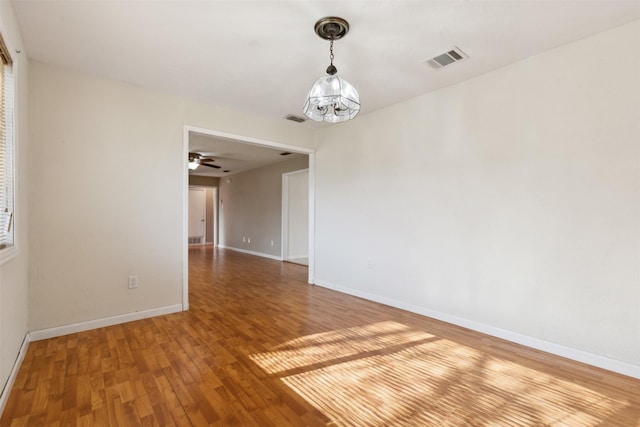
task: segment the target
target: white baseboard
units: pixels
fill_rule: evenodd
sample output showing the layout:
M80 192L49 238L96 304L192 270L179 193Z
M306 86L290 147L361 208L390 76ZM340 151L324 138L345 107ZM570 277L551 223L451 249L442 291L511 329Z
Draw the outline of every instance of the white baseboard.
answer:
M183 311L182 303L169 306L162 307L125 314L83 322L45 329L30 331L30 337L31 341L36 341L70 334L89 330L128 322Z
M317 279L314 284L344 293L404 310L439 320L509 341L586 364L621 374L635 378L640 379L640 366L598 355L536 338L484 324L479 322L455 316L381 296L334 284Z
M30 335L31 334L27 333L24 338L18 354L6 383L0 395L0 416L3 414L8 398L10 394L16 378L20 368L22 364L28 348L30 340Z
M239 252L254 255L279 261L283 261L282 257L248 250L222 245L218 245L219 249L220 248L236 251Z

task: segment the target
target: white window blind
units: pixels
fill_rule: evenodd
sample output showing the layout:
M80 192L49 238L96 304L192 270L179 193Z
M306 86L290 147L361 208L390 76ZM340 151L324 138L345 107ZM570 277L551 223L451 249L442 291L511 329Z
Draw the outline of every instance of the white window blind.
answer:
M0 35L0 56L2 69L0 73L0 186L0 250L8 248L14 245L15 216L14 212L15 194L15 181L14 177L15 165L14 155L15 151L13 129L13 87L12 60L4 42Z

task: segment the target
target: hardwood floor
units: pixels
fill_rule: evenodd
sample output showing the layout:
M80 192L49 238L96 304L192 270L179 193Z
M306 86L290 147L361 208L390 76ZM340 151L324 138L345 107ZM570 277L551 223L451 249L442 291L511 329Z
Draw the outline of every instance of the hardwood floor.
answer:
M4 426L194 426L217 425L268 426L319 426L323 425L388 426L640 426L640 381L587 366L396 309L306 284L307 268L230 251L202 247L190 249L190 311L168 315L31 343L0 423Z

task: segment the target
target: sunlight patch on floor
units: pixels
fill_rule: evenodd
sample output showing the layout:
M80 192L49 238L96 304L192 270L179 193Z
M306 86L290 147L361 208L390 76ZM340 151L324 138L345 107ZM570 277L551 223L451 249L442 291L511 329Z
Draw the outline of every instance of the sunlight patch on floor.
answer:
M312 365L316 365L356 355L360 356L364 353L374 352L414 343L423 340L434 339L433 335L417 330L396 322L388 321L373 324L310 335L295 339L275 347L270 352L252 355L251 358L267 372L271 374Z
M529 426L533 425L570 426L594 426L603 424L611 414L624 409L630 402L602 394L577 384L513 362L492 356L450 340L443 339L396 322L383 322L302 337L276 347L273 351L251 356L268 373L278 375L283 382L339 425L424 425L428 426L469 425Z

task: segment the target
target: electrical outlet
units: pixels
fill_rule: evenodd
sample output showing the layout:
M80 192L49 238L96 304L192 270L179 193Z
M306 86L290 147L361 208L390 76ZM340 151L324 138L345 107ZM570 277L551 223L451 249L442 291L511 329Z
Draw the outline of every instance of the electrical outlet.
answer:
M248 239L248 243L251 243L251 239L250 236Z
M271 239L270 244L273 248L274 244L274 241L272 240Z
M138 288L138 276L136 275L129 275L128 278L128 287L129 289Z
M246 236L243 236L243 240L242 238L243 242L246 242Z

